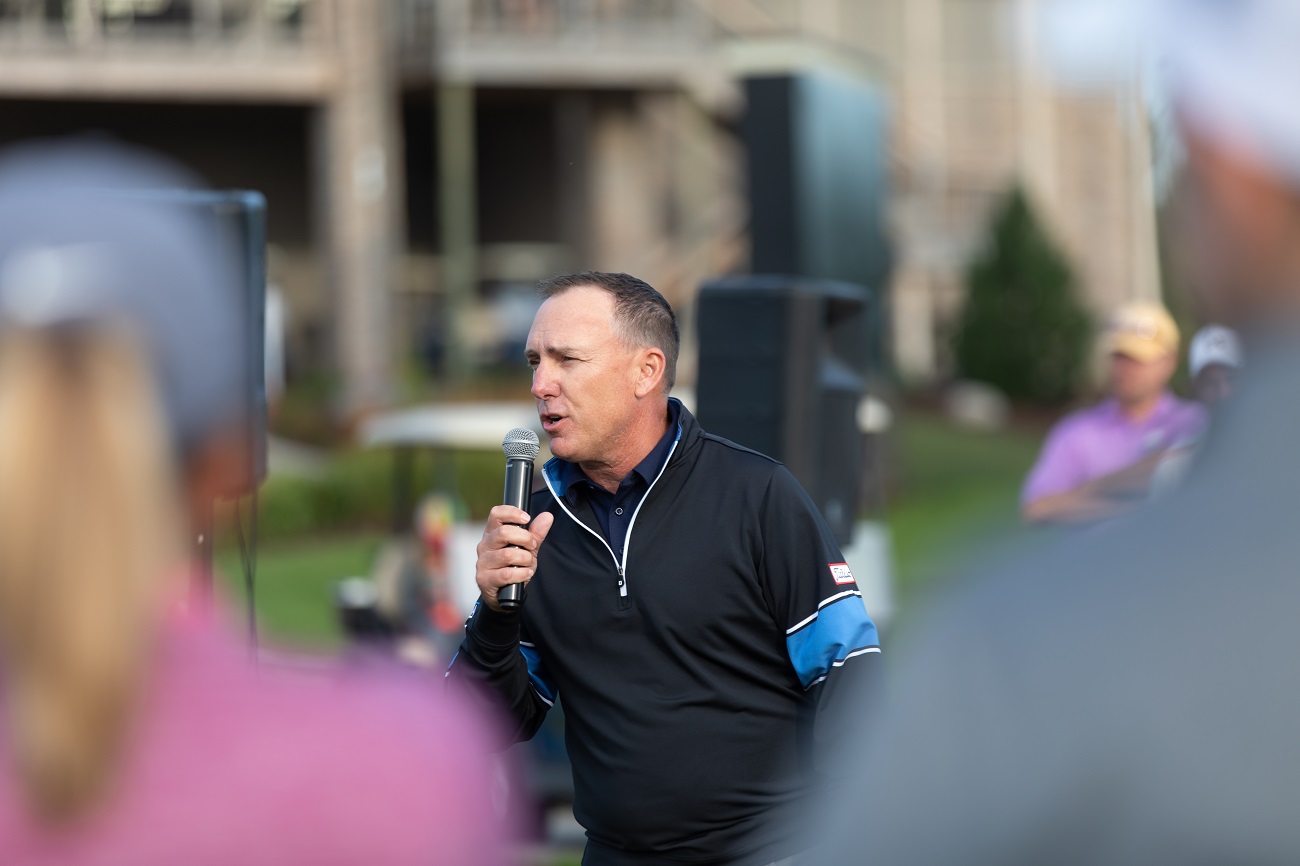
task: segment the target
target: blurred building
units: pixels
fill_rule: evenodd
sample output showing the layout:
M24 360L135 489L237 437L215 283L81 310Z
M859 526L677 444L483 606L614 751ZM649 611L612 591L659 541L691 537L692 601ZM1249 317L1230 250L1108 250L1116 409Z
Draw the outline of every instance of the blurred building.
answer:
M372 3L208 0L3 0L0 11L0 143L42 136L100 132L166 152L191 166L216 187L257 188L269 199L270 278L283 290L293 328L287 351L291 368L334 366L343 371L351 400L361 404L383 393L391 380L391 296L405 219L399 107L395 94L396 68L385 48L387 23L382 7Z
M1159 298L1159 277L1147 118L1138 93L1127 91L1068 93L1049 86L1027 48L1035 33L1041 0L848 0L810 5L838 6L841 19L826 30L828 39L838 34L881 62L894 98L891 221L896 247L892 287L893 356L905 380L924 381L947 371L947 338L964 294L964 271L988 227L990 209L1014 182L1023 183L1036 209L1073 263L1084 301L1100 316L1127 298Z
M0 0L0 142L96 128L174 154L218 186L260 188L270 201L271 276L289 303L289 376L305 369L338 371L349 409L381 403L391 397L398 359L412 357L449 374L516 354L531 315L531 283L556 272L589 267L637 272L666 293L691 331L692 296L704 278L747 268L750 260L749 185L741 128L748 77L819 69L869 84L892 97L888 170L894 254L890 319L895 357L907 377L923 379L943 370L942 330L960 299L962 270L984 227L989 206L1019 175L1069 251L1096 306L1156 289L1143 127L1128 96L1089 100L1053 94L1030 73L1011 43L1015 24L1035 0L12 0ZM686 355L681 376L691 382L694 358ZM864 142L862 160L886 159Z

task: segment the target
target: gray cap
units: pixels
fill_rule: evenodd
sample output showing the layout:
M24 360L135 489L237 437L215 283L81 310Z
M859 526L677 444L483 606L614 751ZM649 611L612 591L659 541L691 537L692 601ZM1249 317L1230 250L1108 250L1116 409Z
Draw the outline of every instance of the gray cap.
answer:
M241 405L243 387L240 357L247 340L237 312L238 286L228 242L191 210L165 205L147 190L199 189L198 180L171 163L132 148L94 140L29 143L0 153L0 327L55 328L102 322L124 326L137 334L147 352L160 388L160 397L177 446L184 452L234 416Z

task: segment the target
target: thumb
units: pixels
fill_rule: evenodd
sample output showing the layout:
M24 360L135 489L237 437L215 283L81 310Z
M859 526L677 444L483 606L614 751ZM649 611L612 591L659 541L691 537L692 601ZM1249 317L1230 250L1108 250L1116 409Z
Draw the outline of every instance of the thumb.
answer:
M542 512L533 519L528 529L537 541L539 545L544 541L550 530L554 522L554 514L550 512Z

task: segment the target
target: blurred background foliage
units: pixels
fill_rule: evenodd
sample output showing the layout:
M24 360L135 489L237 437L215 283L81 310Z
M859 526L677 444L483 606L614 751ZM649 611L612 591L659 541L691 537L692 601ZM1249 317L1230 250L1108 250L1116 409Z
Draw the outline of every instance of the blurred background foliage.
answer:
M333 534L339 531L379 530L388 528L393 522L394 457L390 452L351 450L334 452L319 476L271 476L262 488L259 503L259 535L264 544L316 533ZM483 519L500 497L502 457L485 451L447 451L413 461L410 485L417 495L435 488L454 493L472 519ZM407 514L404 525L411 521Z
M1013 186L994 213L985 244L972 261L965 277L968 291L953 341L958 371L963 377L993 385L1011 399L1049 405L1061 404L1078 395L1084 380L1094 333L1094 323L1076 295L1076 280L1071 266L1043 226L1021 187Z

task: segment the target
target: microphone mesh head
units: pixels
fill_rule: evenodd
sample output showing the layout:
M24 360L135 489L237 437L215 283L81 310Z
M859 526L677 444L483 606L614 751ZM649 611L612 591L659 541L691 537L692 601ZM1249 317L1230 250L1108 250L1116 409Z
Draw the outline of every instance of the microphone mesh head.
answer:
M535 460L540 450L538 435L533 430L525 428L513 428L506 433L502 443L502 449L507 458L520 457L530 460Z

